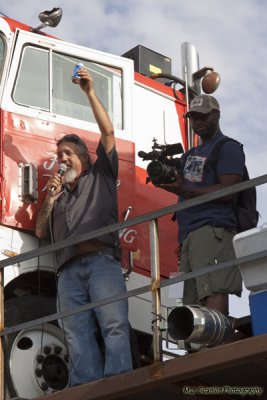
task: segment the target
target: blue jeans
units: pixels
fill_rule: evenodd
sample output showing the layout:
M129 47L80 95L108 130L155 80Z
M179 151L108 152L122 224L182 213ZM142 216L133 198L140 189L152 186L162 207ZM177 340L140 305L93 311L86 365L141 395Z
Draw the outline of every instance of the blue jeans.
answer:
M130 345L128 314L128 303L126 299L66 317L61 321L65 332L70 358L70 368L69 385L74 386L91 381L125 372L132 369L132 361ZM104 298L127 292L121 269L120 263L111 256L101 254L92 256L82 256L66 264L62 271L60 271L58 279L58 311L73 310L79 306L92 302L96 302ZM99 343L99 337L100 331L104 344L104 352Z

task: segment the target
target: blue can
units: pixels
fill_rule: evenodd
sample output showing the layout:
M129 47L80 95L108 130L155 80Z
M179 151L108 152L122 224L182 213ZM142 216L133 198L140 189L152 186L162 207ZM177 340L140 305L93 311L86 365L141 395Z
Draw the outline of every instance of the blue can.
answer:
M78 72L83 66L84 68L84 64L83 63L79 63L77 64L76 64L73 71L72 82L78 84L80 81L80 75L79 77Z

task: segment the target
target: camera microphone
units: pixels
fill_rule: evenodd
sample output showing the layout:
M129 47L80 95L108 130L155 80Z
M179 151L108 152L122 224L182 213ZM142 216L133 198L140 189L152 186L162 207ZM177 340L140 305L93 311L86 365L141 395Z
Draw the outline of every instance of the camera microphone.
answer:
M139 151L138 154L139 157L144 159L144 160L148 159L145 157L147 157L147 153L143 151Z
M67 170L67 165L65 163L61 163L59 166L57 173L61 178L66 172ZM54 192L56 189L56 187L52 186L50 190L50 192Z

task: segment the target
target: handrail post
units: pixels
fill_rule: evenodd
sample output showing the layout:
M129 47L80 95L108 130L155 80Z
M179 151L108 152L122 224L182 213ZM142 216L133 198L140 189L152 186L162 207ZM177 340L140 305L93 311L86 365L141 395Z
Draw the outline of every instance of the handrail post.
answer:
M151 220L150 223L150 246L151 268L151 280L152 302L152 312L153 318L152 322L153 338L153 348L154 362L162 361L162 336L160 327L161 317L160 319L161 313L160 288L160 270L159 255L158 232L158 224L157 220Z
M0 400L4 400L4 360L3 343L4 339L2 336L0 339ZM4 272L2 269L0 272L0 330L4 330L4 284L3 280Z

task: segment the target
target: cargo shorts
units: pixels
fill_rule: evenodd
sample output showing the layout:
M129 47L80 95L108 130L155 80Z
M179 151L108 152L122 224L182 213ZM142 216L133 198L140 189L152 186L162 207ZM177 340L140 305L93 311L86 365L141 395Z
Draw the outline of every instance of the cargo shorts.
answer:
M191 232L183 243L180 255L180 271L185 272L193 272L205 267L216 264L236 258L233 246L233 237L236 233L224 228L209 226L204 226ZM195 304L203 305L206 297L219 293L226 293L241 296L242 286L242 279L238 266L228 268L187 280L184 283L184 290L183 301L184 305Z

